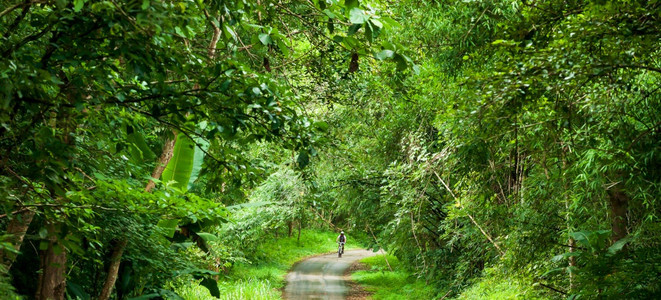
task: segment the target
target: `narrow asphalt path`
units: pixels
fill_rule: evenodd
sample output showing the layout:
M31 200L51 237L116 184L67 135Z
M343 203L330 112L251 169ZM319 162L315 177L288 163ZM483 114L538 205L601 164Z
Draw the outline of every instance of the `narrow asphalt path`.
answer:
M342 300L346 299L348 288L345 282L349 278L344 278L345 271L356 261L366 257L375 255L374 252L366 250L346 250L341 259L337 257L337 253L313 257L298 263L290 272L286 278L287 283L285 288L284 299L294 300L309 299Z

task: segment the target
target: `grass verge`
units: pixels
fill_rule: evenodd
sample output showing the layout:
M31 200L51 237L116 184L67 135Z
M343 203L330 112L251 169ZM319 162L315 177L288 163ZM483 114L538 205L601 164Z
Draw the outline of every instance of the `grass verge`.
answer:
M387 255L387 259L393 269L390 271L386 263L386 255L378 255L360 260L360 262L367 265L368 270L358 271L351 275L352 280L361 285L367 291L372 293L371 298L375 300L386 299L434 299L438 298L436 289L428 285L423 281L415 279L410 272L406 270L395 256Z
M284 286L286 273L296 262L306 257L324 253L337 251L335 240L338 233L324 231L302 230L299 244L296 236L276 239L275 238L265 239L254 251L253 263L249 264L241 263L235 265L227 278L219 281L220 299L244 300L281 299L281 290ZM186 300L195 300L218 299L211 296L208 290L194 281L179 285L174 291ZM347 250L361 248L357 241L346 246Z
M514 274L506 276L500 273L499 269L493 268L486 268L484 272L483 276L476 282L462 292L456 299L461 300L477 299L512 300L524 299L528 300L545 299L549 299L536 290L534 289L531 280L525 278Z

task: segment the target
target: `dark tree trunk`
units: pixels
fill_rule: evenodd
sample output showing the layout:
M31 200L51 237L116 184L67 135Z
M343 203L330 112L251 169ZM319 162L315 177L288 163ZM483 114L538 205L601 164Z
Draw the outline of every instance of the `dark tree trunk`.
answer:
M117 243L113 249L113 252L111 256L110 263L108 270L108 276L105 282L100 294L99 299L109 299L112 291L112 289L118 276L118 272L122 256L127 244L128 240L127 239L123 239Z
M66 249L59 241L57 235L56 226L52 223L47 225L49 236L48 248L40 253L41 274L40 272L35 300L60 300L64 298L66 287L66 279L65 272L67 256Z
M359 57L357 53L353 53L351 57L351 60L349 66L349 73L352 73L357 71L359 67L359 65L358 61Z
M300 239L301 235L302 225L300 221L298 223L298 231L297 242L300 243Z
M611 209L612 231L612 241L613 243L623 238L627 235L627 219L626 215L628 210L628 205L629 199L627 195L622 191L618 184L608 191L610 208Z
M293 221L289 221L288 224L288 237L291 237L292 235L294 225Z

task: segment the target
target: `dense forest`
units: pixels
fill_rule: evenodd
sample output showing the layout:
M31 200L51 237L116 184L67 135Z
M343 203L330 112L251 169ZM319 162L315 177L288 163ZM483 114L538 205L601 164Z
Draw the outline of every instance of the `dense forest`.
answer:
M460 1L456 0L236 0L192 1L0 0L0 299L181 299L180 286L198 282L216 296L218 287L239 264L262 259L255 251L266 239L306 238L306 228L342 229L366 242L365 247L384 248L440 298L601 299L661 299L661 1L561 0Z

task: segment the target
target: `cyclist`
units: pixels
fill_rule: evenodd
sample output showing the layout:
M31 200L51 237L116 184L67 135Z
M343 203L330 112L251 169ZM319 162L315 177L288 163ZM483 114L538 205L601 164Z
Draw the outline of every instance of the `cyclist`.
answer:
M344 253L344 245L346 242L346 237L344 233L344 231L341 231L339 236L337 237L336 241L337 243L341 243L342 247L342 251L340 252Z

